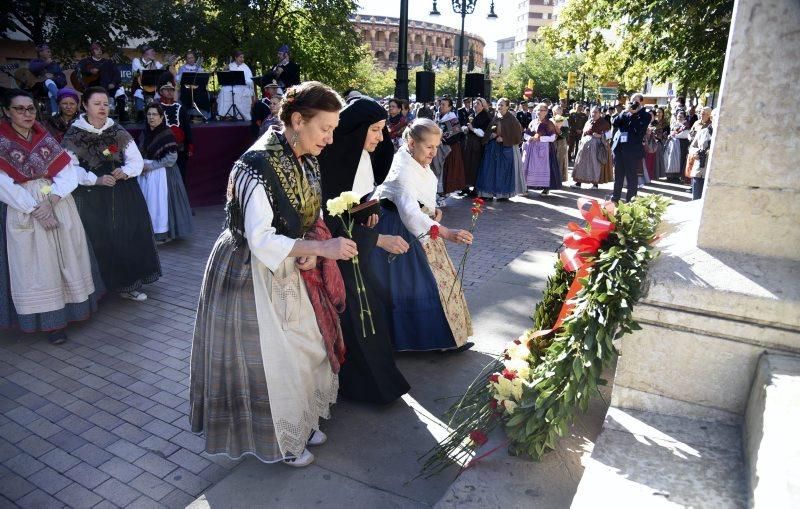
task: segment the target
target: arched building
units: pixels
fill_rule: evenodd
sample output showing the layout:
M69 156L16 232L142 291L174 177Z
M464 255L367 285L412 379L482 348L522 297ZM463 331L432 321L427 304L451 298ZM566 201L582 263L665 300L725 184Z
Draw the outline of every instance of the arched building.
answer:
M451 62L458 58L458 44L460 33L457 29L433 23L409 20L408 31L408 62L410 66L421 65L426 48L434 61ZM399 18L364 14L354 14L349 17L362 41L369 45L379 64L386 67L396 66L399 35ZM482 68L484 63L483 54L485 43L481 37L465 32L464 62L466 66L470 45L474 48L476 68Z

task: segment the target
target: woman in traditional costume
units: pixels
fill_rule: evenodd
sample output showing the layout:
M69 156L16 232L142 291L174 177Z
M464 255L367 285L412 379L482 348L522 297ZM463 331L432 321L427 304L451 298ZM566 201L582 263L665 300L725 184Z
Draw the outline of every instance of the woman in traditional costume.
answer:
M522 166L519 145L523 139L523 129L513 113L509 111L509 100L505 98L500 98L497 104L497 112L489 126L489 130L484 137L486 147L479 171L476 186L479 196L489 198L495 198L499 201L507 201L510 197L525 193L526 187Z
M143 160L136 144L125 129L108 117L109 103L106 89L91 86L83 95L83 103L86 113L75 120L61 143L70 155L78 177L79 186L73 194L85 229L97 259L105 286L127 300L144 301L148 296L140 291L143 285L157 281L161 275L161 267L154 241L150 217L142 191L135 178L142 174Z
M364 279L366 296L370 304L375 332L363 332L355 274L351 260L339 260L338 265L345 283L347 308L339 315L347 353L346 361L339 372L340 394L352 400L381 404L391 403L411 389L394 362L391 328L375 288L374 277L368 263L372 250L377 247L395 255L403 255L410 246L401 236L381 234L367 224L355 224L353 230L353 240L357 243L360 260L364 260L361 270ZM319 158L322 180L322 193L324 201L338 197L344 191L352 191L366 199L373 193L376 184L384 181L391 165L392 158L373 161L371 155L380 145L388 144L391 150L392 143L385 129L387 116L385 110L373 99L362 97L352 101L340 113L339 124L334 133L334 143L325 148ZM346 236L341 218L326 215L326 222L333 236Z
M47 331L49 341L54 344L64 343L67 338L64 330L69 322L87 319L97 308L97 300L103 292L103 285L93 265L85 233L71 192L77 187L77 178L69 156L41 124L35 123L36 111L32 96L26 92L15 90L8 93L3 102L5 120L0 121L0 329L18 328L25 332Z
M322 444L327 438L319 429L319 418L330 418L329 406L336 402L339 369L345 350L336 313L344 308L344 286L335 260L352 259L357 253L357 244L348 238L332 238L321 217L321 199L317 155L332 142L342 100L329 87L317 82L306 82L288 89L279 112L285 129L269 129L234 165L229 178L226 227L217 240L209 257L201 290L193 341L190 376L190 419L193 432L205 434L205 450L211 454L223 454L235 458L248 454L268 463L284 461L289 466L307 466L315 459L305 446Z
M559 105L553 106L553 116L552 120L557 130L556 147L556 151L557 161L561 176L561 183L568 181L568 142L569 130L568 119L563 116L563 108Z
M144 158L143 173L138 178L149 209L157 242L166 242L191 235L193 229L191 211L188 198L177 163L178 155L178 145L171 129L166 125L164 111L158 103L151 103L146 109L147 124L138 139L138 146Z
M598 188L598 184L613 181L613 160L608 138L611 129L611 125L602 114L598 106L594 106L591 111L589 121L584 125L583 133L578 150L573 171L573 179L575 183L572 187L579 188L582 183L592 184L593 188Z
M462 190L466 187L465 172L461 144L464 138L457 112L453 106L453 100L449 97L442 97L440 104L440 116L438 124L442 132L442 144L447 147L448 154L441 161L441 191L445 197L453 192ZM436 158L433 163L436 164Z
M244 53L237 50L232 54L232 60L229 64L228 71L242 71L245 83L244 85L222 86L217 97L217 116L221 118L231 118L235 120L239 118L248 122L251 120L251 111L254 94L253 74L250 68L244 61Z
M44 119L43 123L45 127L56 140L60 143L68 129L78 116L78 109L80 101L78 93L73 88L62 88L57 92L58 114L56 115L48 116Z
M462 288L456 278L456 271L446 249L443 239L462 244L470 244L473 236L468 231L447 228L440 223L442 212L436 208L436 177L429 167L441 142L441 129L430 119L419 118L407 128L405 135L406 144L395 155L390 171L384 182L376 189L374 197L381 200L382 216L376 228L379 234L402 236L410 246L408 252L390 259L390 253L379 247L372 251L370 263L390 320L395 351L465 350L473 345L467 341L472 334L472 322ZM429 235L433 226L438 227L438 235Z
M679 182L683 175L687 160L689 144L689 128L686 118L686 112L683 110L678 110L670 125L670 133L667 140L663 156L665 175L668 182Z
M473 191L468 194L471 196L478 196L474 189L476 184L478 172L484 153L484 138L488 137L487 133L491 122L491 118L488 111L488 105L486 100L482 98L476 98L474 102L474 109L475 113L474 117L469 117L467 126L463 128L465 132L466 136L463 149L463 155L465 182L467 188L473 188Z
M399 99L391 99L388 103L388 113L389 117L387 122L390 138L393 144L395 152L397 151L403 142L403 133L408 123L408 119L403 113L403 101Z
M546 103L541 103L537 106L536 115L527 128L530 138L526 141L522 158L527 186L537 189L542 189L541 193L544 197L549 194L549 189L561 189L561 171L558 165L555 142L558 134L555 124L547 118L548 108Z

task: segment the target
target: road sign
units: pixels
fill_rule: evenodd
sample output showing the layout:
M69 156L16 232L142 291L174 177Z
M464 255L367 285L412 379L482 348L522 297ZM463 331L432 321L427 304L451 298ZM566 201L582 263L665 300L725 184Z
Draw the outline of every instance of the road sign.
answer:
M616 87L600 87L600 93L601 97L605 100L610 100L617 99L619 94L619 89Z

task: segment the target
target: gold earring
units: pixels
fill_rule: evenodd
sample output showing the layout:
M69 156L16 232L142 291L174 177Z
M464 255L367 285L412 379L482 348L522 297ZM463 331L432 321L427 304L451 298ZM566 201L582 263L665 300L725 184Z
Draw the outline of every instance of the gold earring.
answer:
M293 148L297 148L297 145L299 136L297 132L296 131L293 135L292 140L292 146Z

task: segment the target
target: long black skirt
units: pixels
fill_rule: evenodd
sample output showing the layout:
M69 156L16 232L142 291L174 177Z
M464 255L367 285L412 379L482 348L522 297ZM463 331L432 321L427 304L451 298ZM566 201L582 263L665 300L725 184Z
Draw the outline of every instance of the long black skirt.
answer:
M141 189L135 179L119 180L113 187L97 186L78 186L73 194L81 219L94 251L99 266L102 279L109 290L117 292L126 292L138 290L145 284L155 282L161 275L161 266L154 240L150 217Z
M363 331L354 269L351 261L339 261L338 265L343 278L346 292L346 308L339 316L347 353L339 373L339 393L345 398L361 402L377 404L386 404L392 402L410 390L410 386L395 364L391 328L385 311L386 307L375 288L375 279L370 267L370 253L374 249L377 238L377 233L359 225L354 228L353 237L358 246L361 270L372 315L375 333L371 333L371 327L366 323L366 336ZM328 217L326 222L335 236L342 235L341 224L338 219Z

